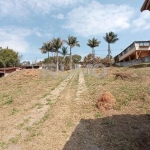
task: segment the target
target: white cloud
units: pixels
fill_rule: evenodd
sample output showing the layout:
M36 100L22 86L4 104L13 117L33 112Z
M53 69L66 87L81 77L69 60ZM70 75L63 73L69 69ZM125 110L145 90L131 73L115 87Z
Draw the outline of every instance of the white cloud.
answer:
M10 48L15 50L15 51L24 53L29 51L31 48L32 47L28 41L27 43L27 40L28 36L33 35L40 37L47 36L52 36L49 34L47 34L47 31L44 31L38 28L30 29L22 28L11 26L5 26L0 28L0 47L6 48L8 46Z
M60 8L68 7L74 6L74 5L83 3L86 0L27 0L29 1L23 0L0 0L0 16L6 17L5 16L17 17L26 17L30 14L35 14L33 13L40 14L47 14L51 12L53 10Z
M22 52L26 52L27 49L29 49L29 44L30 43L26 42L25 37L29 36L31 33L32 32L28 29L20 28L16 28L12 26L8 27L4 27L0 28L0 46L4 48L6 48L8 46L10 48L16 50L14 51Z
M127 5L122 5L116 6L118 5L109 4L103 5L98 2L94 1L93 0L90 4L85 7L81 6L77 8L75 8L70 12L69 12L67 16L68 20L66 24L67 25L63 25L63 28L69 29L82 36L86 36L97 35L103 33L105 33L111 31L117 32L128 28L130 27L130 20L134 13L134 9L130 7Z
M141 13L139 18L133 21L133 31L136 31L134 32L139 31L150 29L150 13L147 11L145 11Z
M59 13L58 15L53 15L53 17L58 19L63 20L65 18L64 15Z

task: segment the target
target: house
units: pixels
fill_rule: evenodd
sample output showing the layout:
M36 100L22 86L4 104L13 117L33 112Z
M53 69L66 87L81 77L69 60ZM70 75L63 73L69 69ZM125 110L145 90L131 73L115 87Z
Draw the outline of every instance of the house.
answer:
M4 76L4 72L0 71L0 77L3 77Z
M141 12L145 10L149 10L150 12L150 0L145 0L145 1L142 6L141 8Z
M140 59L145 57L150 56L150 41L135 41L119 54L118 55L114 57L114 59L116 63L119 62L123 62L135 60Z
M0 68L0 71L3 72L7 73L11 73L17 70L18 69L20 68L17 67L11 67L7 68Z
M32 65L34 66L28 65L30 66L21 66L22 69L39 69L41 67L38 65Z
M0 77L5 76L3 75L7 75L11 73L16 71L17 70L21 68L15 67L10 67L8 68L0 68Z

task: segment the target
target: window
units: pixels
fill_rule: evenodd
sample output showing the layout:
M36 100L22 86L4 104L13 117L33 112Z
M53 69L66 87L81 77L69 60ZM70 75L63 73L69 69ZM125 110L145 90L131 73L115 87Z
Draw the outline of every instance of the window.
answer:
M138 46L150 46L150 43L148 42L139 42L135 44Z
M124 52L125 55L128 51L128 50L127 48Z
M144 46L149 46L149 42L144 42Z
M144 46L144 43L139 43L139 46Z

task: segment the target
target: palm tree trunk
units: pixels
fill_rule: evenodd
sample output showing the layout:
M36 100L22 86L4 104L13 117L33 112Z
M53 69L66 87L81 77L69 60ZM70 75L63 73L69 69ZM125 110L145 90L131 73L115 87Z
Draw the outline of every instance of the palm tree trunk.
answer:
M70 69L72 69L72 57L71 46L70 49Z
M94 48L92 48L92 52L93 60L93 65L94 63L95 55Z
M111 54L110 49L110 43L108 43L108 58L110 58L110 52Z
M49 58L49 50L48 52L48 60Z
M57 61L56 66L56 70L58 73L58 51L56 52L57 56Z

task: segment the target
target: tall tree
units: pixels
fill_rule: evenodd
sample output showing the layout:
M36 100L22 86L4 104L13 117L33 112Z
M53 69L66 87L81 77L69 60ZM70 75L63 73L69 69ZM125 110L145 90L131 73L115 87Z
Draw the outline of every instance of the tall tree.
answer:
M110 58L111 51L110 48L110 44L112 44L119 40L119 38L117 38L117 34L115 34L115 33L111 31L112 32L106 33L105 37L103 37L104 39L108 44L108 58Z
M57 72L58 70L58 56L59 50L62 46L63 42L60 38L53 38L51 42L52 44L52 46L55 50L57 59L56 64L57 64L56 69Z
M49 58L49 52L54 52L55 51L53 47L52 46L51 40L50 42L47 42L43 43L43 45L40 49L42 53L48 53L48 60Z
M81 62L82 57L80 55L74 54L76 55L72 55L73 63L75 64L79 64L80 60Z
M78 41L77 42L77 37L72 36L68 36L68 40L64 40L64 41L68 46L69 44L70 50L70 56L71 68L72 66L72 48L76 46L79 47L80 47L80 45Z
M0 67L5 67L3 68L8 67L18 66L20 62L21 56L19 56L18 52L13 51L15 50L9 49L1 49L0 52Z
M62 47L62 51L60 52L63 56L64 57L68 54L67 47L63 46Z
M101 42L94 38L90 40L89 38L87 45L92 48L92 49L93 61L95 57L95 52L94 48L99 46L100 43Z

